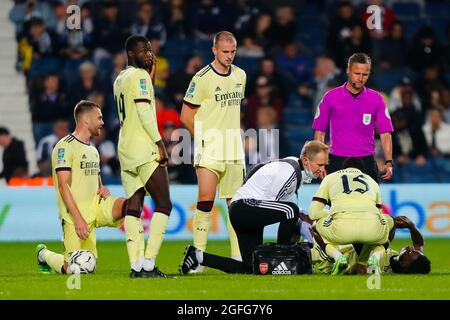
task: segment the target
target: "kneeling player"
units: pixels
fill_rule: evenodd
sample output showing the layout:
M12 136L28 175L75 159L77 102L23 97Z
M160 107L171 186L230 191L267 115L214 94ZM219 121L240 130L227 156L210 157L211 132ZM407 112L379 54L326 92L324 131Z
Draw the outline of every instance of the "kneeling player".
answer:
M41 244L37 245L38 265L40 273L51 273L55 271L59 273L67 273L69 258L72 252L82 249L89 250L97 257L95 228L104 226L117 227L121 225L125 210L127 199L110 196L109 191L102 185L100 177L100 158L97 149L89 144L91 136L98 136L104 124L100 107L93 102L82 100L75 106L74 113L76 128L74 132L61 139L54 147L52 154L53 179L57 195L58 209L63 231L64 254L58 254L47 249L45 245Z
M369 264L377 264L375 255L384 252L383 244L388 241L389 231L392 227L392 221L387 219L380 211L381 205L381 194L379 186L369 175L365 174L365 164L360 158L348 158L344 161L343 169L326 176L314 196L309 213L311 219L316 220L316 228L326 244L325 249L327 255L333 258L335 262L332 272L333 276L341 273L349 266L346 258L338 248L339 245L358 243L368 245L373 245L375 249L374 255L369 258ZM330 210L325 210L324 206L331 203Z
M353 244L338 246L339 251L345 256L348 262L348 266L342 273L347 274L385 273L425 274L430 273L431 267L431 262L424 254L424 241L420 232L415 226L413 222L404 216L393 217L387 216L384 218L393 220L393 227L390 231L389 237L389 241L385 246L387 247L394 237L396 229L409 229L413 245L404 247L398 252L390 248L388 248L377 257L378 265L367 267L366 262L367 258L363 252L357 253ZM315 272L320 273L332 273L333 261L323 250L323 244L320 245L321 239L317 232L314 236L315 240L314 247L311 252Z

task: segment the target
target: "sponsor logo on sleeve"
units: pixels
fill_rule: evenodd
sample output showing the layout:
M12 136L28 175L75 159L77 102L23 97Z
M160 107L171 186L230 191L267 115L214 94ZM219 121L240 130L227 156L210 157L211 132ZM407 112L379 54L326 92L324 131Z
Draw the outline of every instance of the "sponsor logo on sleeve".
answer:
M146 91L147 91L147 83L146 79L140 79L140 82L139 80L141 90Z
M58 148L58 152L57 153L58 155L58 159L63 159L65 155L65 148Z
M190 86L189 87L187 92L188 94L192 94L195 90L196 84L195 82L191 82Z

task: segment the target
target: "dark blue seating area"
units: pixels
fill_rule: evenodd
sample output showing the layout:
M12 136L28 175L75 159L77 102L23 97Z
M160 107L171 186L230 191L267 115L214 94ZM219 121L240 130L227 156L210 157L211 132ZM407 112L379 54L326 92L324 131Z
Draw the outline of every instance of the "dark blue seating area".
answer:
M413 161L407 164L397 165L394 170L394 177L392 182L397 183L450 183L450 160L442 157L436 157L427 160L425 166L421 167L419 166Z
M299 53L288 55L281 41L275 41L283 34L275 33L276 27L265 34L270 35L275 39L265 39L267 43L256 36L255 43L265 50L265 54L276 61L276 76L273 85L278 87L275 94L279 96L264 100L268 106L273 102L282 115L279 123L289 154L296 155L303 143L314 138L314 132L311 127L316 107L313 102L321 99L317 94L325 85L328 89L345 81L346 60L355 50L367 52L372 58L371 74L367 86L383 93L388 96L396 85L407 75L411 81L412 87L421 80L420 69L412 62L417 32L424 26L432 26L440 42L438 48L449 50L445 45L449 45L445 32L450 20L450 2L426 2L422 5L417 1L386 1L403 27L406 44L400 41L384 42L387 37L379 39L362 24L369 46L352 43L350 39L356 31L347 25L335 38L347 39L335 45L331 44L333 31L330 26L339 26L338 17L341 1L325 1L307 0L291 2L295 20L292 37L287 42L294 40L300 49ZM123 67L117 67L117 60L111 57L96 56L93 49L84 59L74 60L68 58L52 57L44 57L34 61L28 73L30 79L42 78L53 72L60 76L62 89L74 88L80 79L79 67L85 60L95 61L98 81L105 101L105 113L112 124L115 117L115 108L111 83L115 73ZM165 82L170 83L172 74L181 74L188 57L195 55L202 57L205 65L215 59L211 51L212 43L211 39L206 40L206 34L192 29L193 21L185 26L190 30L183 35L167 32L164 43L158 55L167 59L169 63L169 79ZM413 162L395 167L394 182L450 182L450 159L438 158L428 161L424 167L419 167ZM248 81L261 75L260 58L240 56L239 51L233 63L246 71ZM337 67L321 79L316 67L319 56L329 59ZM358 25L368 2L357 1L353 6L354 15L349 21ZM242 36L252 33L254 28L239 30L230 22L226 29L232 31L237 37L239 47L243 45ZM173 87L162 83L156 88L156 92L168 98L172 105L175 101L169 92ZM277 21L278 9L282 4L275 1L269 11L259 11L271 15L272 28ZM154 0L154 10L159 13L170 1ZM450 62L442 68L442 76L450 85ZM255 94L255 83L247 83L246 98ZM35 131L49 131L49 124L36 125ZM402 55L396 60L397 48L404 48L408 56ZM393 43L392 50L384 50L385 56L379 51ZM391 65L383 65L387 56L392 57ZM236 1L222 1L230 7L234 6ZM120 0L122 7L127 7L131 2ZM404 63L395 63L404 57ZM333 82L324 83L334 76ZM259 2L255 0L255 6L259 8ZM181 104L169 106L181 108ZM250 21L258 21L254 16ZM198 4L202 1L191 1ZM165 22L161 16L161 22Z
M406 19L404 18L412 19L416 19L420 18L421 10L420 6L418 3L414 2L398 2L393 4L392 8L396 15L399 19Z

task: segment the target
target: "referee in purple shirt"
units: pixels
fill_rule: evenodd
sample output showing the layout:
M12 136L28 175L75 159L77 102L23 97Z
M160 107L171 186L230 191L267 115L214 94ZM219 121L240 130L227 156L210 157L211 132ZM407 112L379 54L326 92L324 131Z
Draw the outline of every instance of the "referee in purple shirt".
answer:
M387 180L392 177L393 169L391 132L393 132L393 127L385 101L380 93L365 86L371 70L371 60L369 56L363 53L355 53L349 58L347 68L348 81L342 85L326 92L317 109L312 127L315 131L315 139L323 142L328 125L330 125L330 161L328 169L329 173L342 169L343 161L348 157L360 157L364 161L366 168L366 173L378 182L378 169L374 158L375 148L375 126L379 131L385 162L380 174L381 179Z

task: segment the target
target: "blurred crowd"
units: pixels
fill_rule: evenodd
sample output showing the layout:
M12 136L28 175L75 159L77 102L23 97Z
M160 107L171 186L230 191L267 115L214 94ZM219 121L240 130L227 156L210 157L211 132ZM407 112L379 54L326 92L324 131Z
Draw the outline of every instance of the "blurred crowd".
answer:
M264 0L122 0L24 0L16 1L8 17L15 23L18 48L16 68L26 76L34 138L37 146L39 176L51 175L50 156L53 144L73 129L73 106L81 99L92 99L102 107L105 120L105 131L93 141L100 151L103 177L106 183L120 183L116 148L118 123L112 90L113 80L126 65L126 57L123 50L125 39L133 33L149 37L158 60L155 85L158 127L170 153L177 141L176 129L181 127L179 117L183 96L193 75L213 59L211 51L212 37L217 31L228 30L237 35L238 47L235 63L247 72L246 97L242 105L242 129L266 129L265 133L245 142L246 149L260 161L299 153L299 146L314 136L311 126L315 108L326 91L346 81L346 60L354 52L366 52L374 59L368 86L382 92L385 96L395 129L393 137L396 168L393 182L427 182L450 181L450 4L446 1L403 1L362 0L346 1L308 0L286 1ZM196 183L196 177L191 165L176 165L172 162L169 167L170 180L175 183ZM370 5L377 5L380 10L381 29L367 29L372 17L365 10ZM80 9L81 18L79 28L67 23L72 11L66 9L75 3ZM260 144L268 145L275 151L258 153ZM274 139L273 129L279 129L279 139Z

